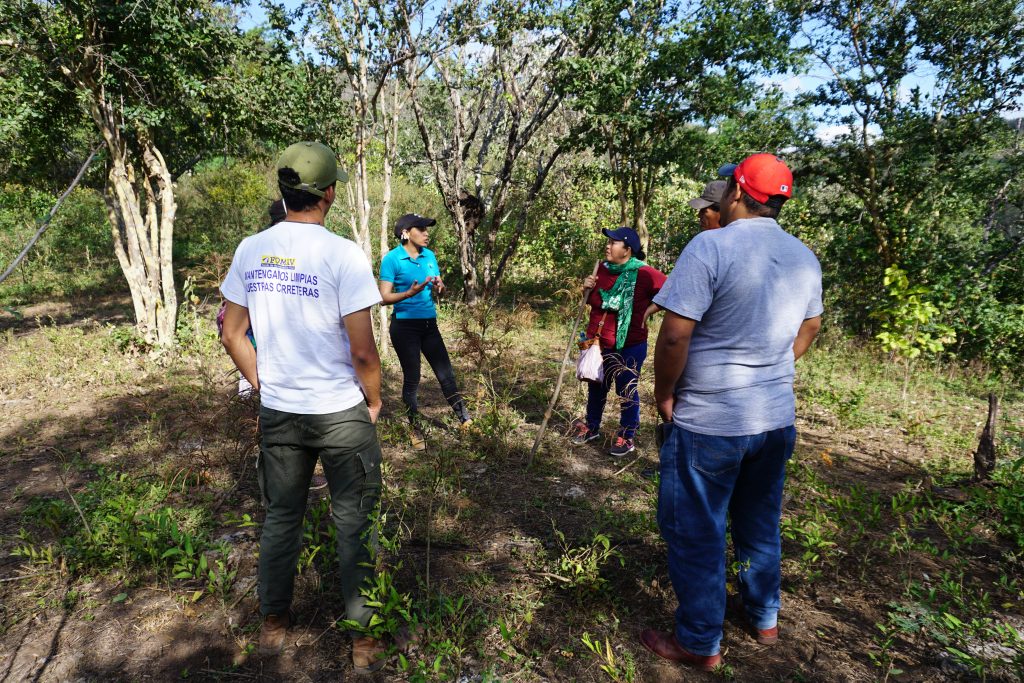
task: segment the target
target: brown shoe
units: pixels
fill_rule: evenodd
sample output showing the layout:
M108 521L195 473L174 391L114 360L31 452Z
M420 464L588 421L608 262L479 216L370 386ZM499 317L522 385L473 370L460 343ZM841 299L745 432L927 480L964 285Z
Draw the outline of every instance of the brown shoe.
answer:
M680 663L705 671L711 671L722 663L722 658L720 654L708 656L703 656L691 653L680 646L677 641L674 634L659 631L652 629L645 629L640 635L640 641L646 648L658 656L667 660Z
M421 434L416 430L414 429L410 435L410 439L413 449L417 451L425 451L427 447L425 440Z
M748 631L755 639L757 643L766 646L770 646L776 644L779 638L779 630L777 625L768 629L756 629L750 622L742 598L739 594L733 594L728 596L727 603L727 608L741 618Z
M768 629L753 629L755 638L758 643L762 645L769 646L773 645L778 641L779 635L778 625Z
M386 651L380 640L367 636L353 639L352 652L353 669L356 674L366 674L374 672L383 667L386 662Z
M290 625L290 618L288 614L282 615L269 615L265 616L260 632L259 647L259 653L263 656L271 656L279 654L284 648L287 631Z

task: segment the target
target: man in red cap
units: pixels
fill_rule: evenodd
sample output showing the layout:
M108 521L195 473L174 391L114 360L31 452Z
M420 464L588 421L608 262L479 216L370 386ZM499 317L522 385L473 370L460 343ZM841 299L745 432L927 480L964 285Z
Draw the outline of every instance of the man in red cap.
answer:
M796 238L784 231L775 220L784 202L792 195L792 174L784 162L770 154L757 154L719 171L729 177L720 204L723 229L702 231L687 245L654 302L667 312L655 350L655 397L659 414L660 470L658 521L668 549L668 570L679 602L673 632L642 631L641 643L661 657L706 670L721 664L720 643L726 606L726 521L728 516L739 572L739 593L752 636L764 646L777 641L781 574L780 524L785 467L795 445L795 402L792 387L795 361L806 351L819 329L822 310L820 265L812 252Z

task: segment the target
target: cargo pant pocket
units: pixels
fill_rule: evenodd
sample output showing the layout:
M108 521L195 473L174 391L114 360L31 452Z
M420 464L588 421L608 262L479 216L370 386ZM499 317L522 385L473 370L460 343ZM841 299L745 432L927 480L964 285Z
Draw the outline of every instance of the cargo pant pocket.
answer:
M379 446L375 441L372 448L358 452L358 456L363 468L364 478L361 490L359 512L368 515L373 512L380 498L382 487L382 475L381 470L382 456Z
M257 451L256 458L256 463L255 467L257 480L260 492L262 505L268 508L269 502L266 491L266 471L265 460L262 453L262 447Z

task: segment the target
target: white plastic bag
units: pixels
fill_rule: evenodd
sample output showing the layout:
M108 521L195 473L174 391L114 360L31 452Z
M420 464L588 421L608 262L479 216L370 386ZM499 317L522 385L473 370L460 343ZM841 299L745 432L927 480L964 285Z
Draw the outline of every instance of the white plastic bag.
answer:
M603 362L603 357L601 351L600 344L596 339L581 352L577 362L576 375L578 380L598 383L603 382L604 377Z

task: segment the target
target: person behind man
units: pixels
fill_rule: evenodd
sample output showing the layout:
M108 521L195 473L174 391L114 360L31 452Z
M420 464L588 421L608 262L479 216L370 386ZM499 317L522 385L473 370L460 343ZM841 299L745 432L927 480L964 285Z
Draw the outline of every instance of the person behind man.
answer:
M720 201L726 187L726 181L716 180L706 184L700 196L689 201L690 206L698 211L699 226L701 231L717 229L721 227L720 220ZM645 317L644 323L646 324L646 318L662 309L653 303Z
M691 200L687 204L698 211L698 215L701 231L721 228L720 217L720 202L726 188L727 182L722 180L715 180L706 184L701 195Z
M435 255L427 246L430 239L429 228L436 224L436 219L406 213L396 221L394 232L400 243L383 257L380 270L379 292L384 304L394 306L390 330L390 338L400 362L403 374L402 398L413 426L419 427L418 395L421 353L426 358L439 382L443 394L462 425L468 425L472 419L458 390L454 371L443 339L437 324L437 313L433 295L443 293L445 289ZM414 433L414 445L423 448L423 439Z
M271 202L268 208L269 224L265 227L269 228L284 220L287 216L281 199ZM252 391L252 386L244 376L240 376L238 386L238 395L245 397L250 395ZM216 318L219 337L223 336L223 324L228 302L225 300L218 311ZM256 343L251 327L245 333L255 349Z
M607 238L605 257L596 274L584 278L583 289L592 289L588 301L592 309L585 335L590 339L599 336L604 362L604 381L600 383L589 382L586 418L577 422L570 440L578 445L600 438L600 427L610 385L614 379L617 395L621 398L620 426L613 440L610 454L616 458L635 450L635 434L639 426L640 410L638 387L639 374L647 353L647 336L646 318L655 310L650 303L665 281L665 275L645 263L638 232L628 226L612 230L604 229L603 233Z
M323 222L336 197L335 182L347 180L331 149L317 142L299 142L288 147L277 160L278 184L287 213L286 220L240 242L221 290L227 302L222 341L239 370L260 394L261 449L257 472L266 508L259 555L259 601L264 619L260 636L260 653L273 654L283 649L290 617L295 569L302 542L302 526L309 482L319 458L328 481L341 575L341 590L348 618L366 627L373 612L359 590L373 573L371 550L366 546L371 514L379 498L381 486L381 453L374 424L381 409L380 362L375 344L370 308L381 301L368 260L357 245L326 230ZM373 670L384 664L384 648L377 640L353 633L353 663L358 673ZM245 333L250 323L259 345L256 350Z
M726 519L728 515L739 573L739 590L748 623L759 644L773 644L778 638L777 615L780 603L780 523L785 467L795 445L794 363L807 349L819 330L822 311L820 266L814 254L796 238L785 232L775 220L783 203L792 193L792 174L784 162L770 154L757 154L723 170L729 177L721 205L723 229L702 231L686 246L655 302L667 311L655 350L655 398L661 420L660 479L658 522L668 548L668 570L678 601L673 634L647 629L641 633L641 643L661 657L707 670L721 663L720 644L726 604Z

